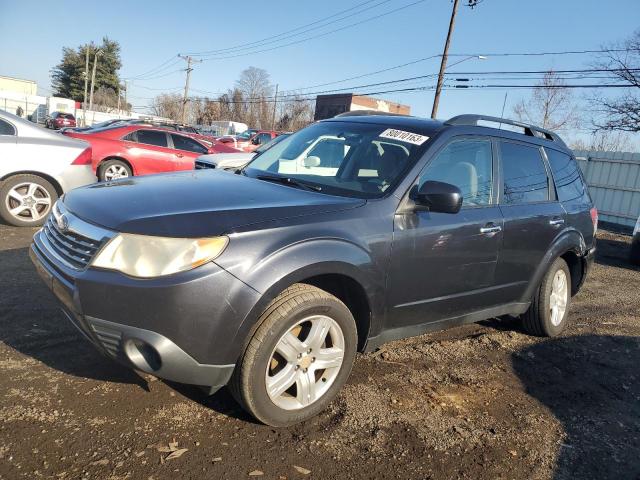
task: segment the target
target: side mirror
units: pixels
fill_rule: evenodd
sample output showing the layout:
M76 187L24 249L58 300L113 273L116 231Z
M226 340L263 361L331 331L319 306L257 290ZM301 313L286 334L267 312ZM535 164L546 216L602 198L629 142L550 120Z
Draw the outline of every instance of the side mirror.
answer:
M418 189L417 189L411 197L418 206L422 206L433 212L447 213L454 214L459 212L461 208L463 199L461 190L456 186L448 183L436 181L427 181Z
M251 143L254 145L259 145L260 143L259 137L258 139L257 137L253 139L252 138Z
M317 167L321 164L321 160L319 157L315 156L308 156L303 159L303 166L307 168L312 168Z

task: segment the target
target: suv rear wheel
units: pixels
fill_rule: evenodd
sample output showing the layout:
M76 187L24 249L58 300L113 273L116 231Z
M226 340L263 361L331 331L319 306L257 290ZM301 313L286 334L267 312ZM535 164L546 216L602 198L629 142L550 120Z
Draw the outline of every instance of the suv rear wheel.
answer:
M526 331L533 335L554 337L560 334L567 326L568 313L571 300L571 278L569 269L565 261L561 258L557 258L551 265L537 291L528 310L523 317L523 324Z
M42 225L58 198L57 191L51 183L40 176L29 174L20 174L9 178L0 184L0 216L8 223L15 226L29 226L33 227Z
M350 373L356 353L357 337L355 322L350 311L339 299L320 289L307 284L295 284L281 293L264 312L259 321L260 325L252 337L235 371L230 384L231 392L239 403L261 422L273 426L288 426L305 420L318 414L334 399Z

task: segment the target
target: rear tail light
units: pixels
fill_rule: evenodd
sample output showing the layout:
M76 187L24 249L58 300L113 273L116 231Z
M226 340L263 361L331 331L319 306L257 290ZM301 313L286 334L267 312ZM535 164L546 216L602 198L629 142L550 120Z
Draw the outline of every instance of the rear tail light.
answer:
M90 165L92 160L92 151L91 147L87 147L87 148L83 150L80 154L72 163L72 165Z
M592 207L590 210L590 213L594 229L594 235L597 231L598 223L598 212L596 207Z

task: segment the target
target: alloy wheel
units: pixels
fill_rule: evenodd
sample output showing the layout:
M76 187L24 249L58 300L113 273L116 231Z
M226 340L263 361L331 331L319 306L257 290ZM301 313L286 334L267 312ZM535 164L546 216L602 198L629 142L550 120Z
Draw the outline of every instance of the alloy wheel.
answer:
M294 325L280 338L271 354L265 375L267 393L271 401L277 406L285 410L296 410L304 408L319 400L329 389L340 372L345 352L345 341L343 332L336 321L326 315L313 315L305 318Z
M552 288L550 296L549 306L551 315L551 323L555 326L559 326L564 317L566 311L568 299L568 283L566 273L560 269L555 274L552 283Z
M105 169L104 174L104 178L108 181L115 180L128 177L129 175L126 168L121 165L111 165Z
M19 220L36 222L48 214L51 208L52 202L50 194L44 186L31 182L25 182L16 185L9 190L5 200L7 209L12 216Z

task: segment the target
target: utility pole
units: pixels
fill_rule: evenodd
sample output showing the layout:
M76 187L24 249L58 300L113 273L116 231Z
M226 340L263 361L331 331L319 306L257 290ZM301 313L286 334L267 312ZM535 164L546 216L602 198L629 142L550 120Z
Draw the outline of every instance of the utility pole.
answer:
M102 50L98 49L97 49L94 55L94 62L93 66L91 83L90 92L89 109L93 111L93 99L95 80L96 70L98 57Z
M195 60L190 56L177 55L178 57L184 59L187 63L186 76L184 94L182 105L181 113L181 117L182 123L186 123L186 107L188 100L188 94L190 79L191 72L193 69L191 66L193 62L202 62L202 60Z
M119 82L118 84L117 91L117 108L118 116L120 113L121 100L120 97L120 90L121 86Z
M453 7L449 27L447 36L441 61L441 64L436 87L433 105L432 109L431 118L435 120L438 111L439 101L442 89L446 67L451 37L453 32L458 8L459 0L453 0Z
M274 100L273 114L271 126L271 130L275 130L276 113L277 105L277 100L279 84L276 84Z
M89 45L86 48L85 62L84 81L84 89L83 112L83 126L86 127L86 110L87 98L88 88L89 66Z
M128 102L127 98L128 94L128 80L123 81L125 82L124 104L125 104L124 107L127 112L129 111L128 106Z

